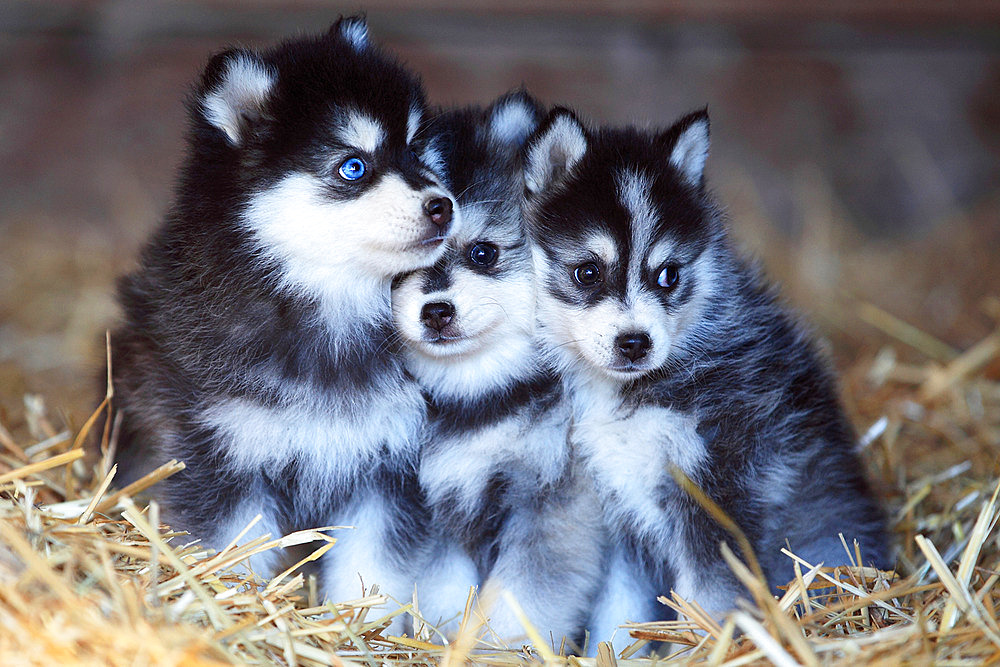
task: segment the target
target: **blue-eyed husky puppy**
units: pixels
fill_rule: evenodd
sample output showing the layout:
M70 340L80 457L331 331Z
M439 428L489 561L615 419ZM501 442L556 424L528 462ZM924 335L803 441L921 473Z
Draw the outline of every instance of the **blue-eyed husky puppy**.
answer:
M427 126L428 145L422 155L444 178L463 210L463 227L448 243L448 251L433 266L404 276L393 287L393 311L406 348L407 367L423 388L429 404L428 438L422 452L419 477L440 539L438 550L418 583L418 597L424 617L432 623L460 616L472 585L484 581L480 599L485 601L492 631L507 641L524 635L523 626L497 592L510 591L543 635L580 640L597 586L603 554L603 532L596 497L574 469L568 446L569 411L558 380L535 340L534 290L531 257L522 222L524 185L519 149L541 115L533 101L521 92L503 97L487 110L472 108L442 113Z
M838 534L858 540L869 563L887 563L882 516L863 477L852 430L838 402L834 377L801 326L780 305L760 275L734 252L721 213L706 189L703 170L710 143L707 113L693 113L662 133L585 128L570 111L556 108L529 141L526 162L530 232L536 245L540 332L559 355L576 412L572 437L600 494L617 553L593 622L592 641L605 640L617 624L661 617L654 598L674 590L717 615L731 608L741 588L718 552L724 540L739 554L732 537L674 483L669 467L677 466L733 518L751 541L773 586L791 579L792 562L779 552L786 545L809 562L836 565L849 562Z
M362 580L404 600L412 593L413 577L401 555L418 534L416 460L426 409L418 387L405 376L392 329L390 287L393 275L435 263L457 218L450 195L410 147L426 107L418 79L369 42L363 19L342 19L326 35L289 41L262 52L234 48L212 58L191 100L189 151L169 214L142 254L141 267L120 284L125 323L113 337L116 410L123 418L118 460L126 480L164 459L179 458L188 467L156 488L168 521L217 549L224 546L259 513L264 519L248 537L334 524L358 526L338 533L338 544L322 561L321 583L330 599L359 598ZM252 564L265 575L272 572L278 555L271 552Z

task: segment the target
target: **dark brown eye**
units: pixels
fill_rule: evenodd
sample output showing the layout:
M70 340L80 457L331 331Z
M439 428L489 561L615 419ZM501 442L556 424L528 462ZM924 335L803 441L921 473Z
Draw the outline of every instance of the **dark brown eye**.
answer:
M601 281L601 274L600 269L596 263L587 263L576 267L573 274L575 281L579 284L585 286L591 286Z
M660 287L667 288L671 288L675 286L679 280L679 267L674 264L669 264L662 269L657 278L657 283Z
M498 255L498 247L489 243L476 243L470 249L468 255L471 262L477 265L486 267L490 266L496 262Z

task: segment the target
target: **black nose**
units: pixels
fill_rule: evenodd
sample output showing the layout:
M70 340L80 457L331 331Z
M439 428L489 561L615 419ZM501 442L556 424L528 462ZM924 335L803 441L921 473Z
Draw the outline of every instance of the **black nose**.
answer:
M615 342L622 354L633 362L637 361L646 355L651 345L651 341L648 335L644 333L633 333L620 334L616 339Z
M453 203L448 197L435 197L424 201L424 211L430 219L433 224L443 229L448 225L452 218Z
M421 322L428 327L439 332L452 321L455 312L454 306L449 302L435 302L425 304L422 308L420 316Z

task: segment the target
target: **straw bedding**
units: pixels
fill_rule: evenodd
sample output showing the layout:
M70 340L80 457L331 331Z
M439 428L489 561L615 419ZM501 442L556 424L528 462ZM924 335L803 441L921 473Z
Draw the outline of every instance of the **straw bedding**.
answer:
M998 507L997 451L1000 446L1000 328L965 351L957 351L878 310L863 305L860 315L892 337L893 344L857 360L844 375L845 397L862 433L865 464L887 507L898 550L896 572L876 571L847 543L856 566L829 570L804 561L779 600L771 596L742 559L723 553L754 595L719 624L683 599L661 598L680 613L681 621L626 625L610 645L600 645L596 660L568 656L569 650L526 628L536 647L503 647L470 603L459 639L440 647L434 629L420 620L418 597L394 613L414 615L417 637L388 637L385 600L376 589L358 590L358 599L334 605L318 601L307 563L336 547L336 526L233 545L214 555L158 521L158 508L141 500L144 490L183 466L174 462L125 489L115 490L113 469L114 425L96 426L107 402L80 428L58 428L39 397L27 396L23 416L0 416L0 655L6 665L94 664L99 665L210 665L239 663L291 665L477 663L625 664L648 641L666 642L672 662L711 665L794 664L991 664L1000 662ZM271 581L262 581L242 565L252 552L304 544L303 561ZM85 456L84 441L101 442L101 456Z

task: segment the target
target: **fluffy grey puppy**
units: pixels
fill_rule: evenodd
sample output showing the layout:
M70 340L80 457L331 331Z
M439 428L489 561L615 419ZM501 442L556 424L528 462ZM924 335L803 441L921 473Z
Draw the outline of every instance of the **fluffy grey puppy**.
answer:
M524 184L520 158L522 141L538 123L539 109L525 93L514 93L498 100L488 109L472 108L443 112L426 129L428 145L422 154L457 196L464 214L462 229L449 240L446 253L435 265L400 278L393 289L394 314L407 351L407 367L423 388L429 407L429 434L421 456L419 478L439 536L440 546L417 585L421 610L431 623L460 617L472 584L483 583L481 594L493 632L508 642L524 636L523 626L499 592L510 591L542 635L580 641L598 583L604 551L603 528L596 496L574 462L567 441L570 412L559 381L535 337L535 295L531 256L522 221Z
M143 252L139 269L120 283L125 322L112 338L116 410L123 418L118 461L125 481L172 457L187 467L155 488L167 521L217 549L226 546L258 513L264 518L246 538L326 525L351 525L320 564L324 593L334 601L360 597L361 579L402 600L410 596L414 580L408 555L422 538L420 496L414 471L427 410L419 389L405 373L392 327L390 289L394 274L434 264L444 253L443 241L459 221L450 196L411 145L425 113L424 97L417 78L368 41L363 19L341 19L327 34L288 41L261 52L233 48L212 58L191 100L189 149L171 210ZM280 555L270 551L251 565L266 577L274 573Z
M801 325L781 306L762 276L733 250L722 214L705 187L704 167L709 147L709 122L706 112L693 112L663 132L585 127L569 109L554 109L528 143L529 229L536 247L540 332L558 355L574 407L573 439L599 492L615 546L607 583L592 624L593 641L604 640L621 622L651 620L666 616L654 598L673 590L718 615L731 608L742 588L718 552L724 540L739 554L732 537L675 483L669 468L678 467L735 520L752 543L773 586L790 581L793 562L779 552L786 543L805 560L830 566L849 562L838 534L859 542L866 562L883 567L888 563L882 515L863 476L851 428L838 401L835 378Z

